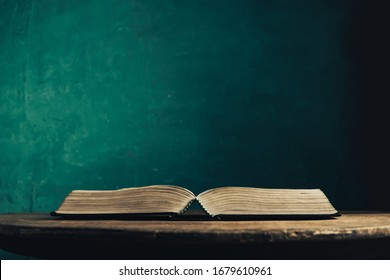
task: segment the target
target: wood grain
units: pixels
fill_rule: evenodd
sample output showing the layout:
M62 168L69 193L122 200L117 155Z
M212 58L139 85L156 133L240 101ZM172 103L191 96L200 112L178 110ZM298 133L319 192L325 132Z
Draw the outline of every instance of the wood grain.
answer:
M177 243L184 242L199 243L213 243L217 242L232 243L292 242L297 241L325 241L382 238L390 238L390 214L345 214L337 218L322 220L280 220L248 221L208 221L124 220L67 220L53 217L45 213L28 213L24 214L8 214L0 215L0 237L26 237L30 238L37 237L41 238L46 236L76 236L86 238L91 236L110 239L115 238L136 238L137 240L170 241Z

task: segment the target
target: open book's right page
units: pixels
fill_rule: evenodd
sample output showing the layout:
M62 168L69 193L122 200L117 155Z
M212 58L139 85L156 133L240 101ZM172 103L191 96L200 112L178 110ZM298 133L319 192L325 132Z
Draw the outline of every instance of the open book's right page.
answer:
M333 207L324 193L319 189L276 189L266 188L244 187L228 186L230 187L221 187L208 190L198 195L197 199L206 212L212 216L284 216L307 217L328 217L340 215L338 211Z

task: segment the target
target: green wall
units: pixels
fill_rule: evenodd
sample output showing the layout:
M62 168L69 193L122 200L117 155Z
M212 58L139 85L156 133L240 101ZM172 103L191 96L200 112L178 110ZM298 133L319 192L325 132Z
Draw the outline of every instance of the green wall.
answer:
M345 45L346 24L353 1L300 1L216 0L198 1L192 0L66 1L60 0L26 1L0 1L0 212L49 211L54 209L71 189L107 189L154 184L172 184L187 187L197 193L214 186L237 185L275 187L321 187L339 209L358 209L366 207L365 190L359 181L355 157L349 147L348 122L349 91L354 77Z

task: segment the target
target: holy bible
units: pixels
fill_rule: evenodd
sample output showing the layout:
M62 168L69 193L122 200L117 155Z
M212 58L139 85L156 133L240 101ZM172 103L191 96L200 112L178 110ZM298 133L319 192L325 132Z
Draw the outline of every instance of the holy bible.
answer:
M208 215L212 217L289 217L326 218L340 215L320 189L279 189L233 186L213 188L196 195L189 190L178 186L160 185L126 188L115 190L74 190L68 195L57 210L51 213L58 216L97 215L179 215L185 212L192 202L197 201Z

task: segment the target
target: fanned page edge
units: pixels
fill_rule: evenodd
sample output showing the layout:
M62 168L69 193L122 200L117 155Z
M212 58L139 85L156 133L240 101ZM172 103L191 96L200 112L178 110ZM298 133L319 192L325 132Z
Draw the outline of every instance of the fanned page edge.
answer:
M273 188L255 187L233 186L221 186L208 189L200 193L196 197L197 201L205 212L209 215L214 218L231 220L250 219L293 219L325 219L339 217L343 214L335 208L321 188L298 188L294 189L290 188ZM312 190L320 191L324 195L335 212L327 214L212 214L201 201L201 196L210 192L217 190L223 189L224 188L260 189L267 190L277 190L281 191L288 190L300 191Z
M193 200L196 200L201 207L205 212L205 213L214 218L215 217L219 216L218 215L214 215L210 213L207 209L198 198L198 196L195 196L197 197Z
M195 196L190 202L189 200L189 203L177 214L180 215L186 212L190 206L191 206L194 201L198 201L197 200Z
M172 185L149 185L147 186L131 187L115 189L116 190L81 190L77 189L70 191L60 204L58 208L54 211L50 212L50 216L55 216L80 217L84 216L88 217L99 216L143 216L166 215L178 215L183 214L196 199L196 195L191 191L189 189L178 186ZM193 198L187 203L187 205L177 212L150 212L128 213L64 213L59 211L70 195L74 192L99 193L107 193L120 192L132 190L137 189L158 188L159 187L166 187L174 189L178 189L185 192Z
M185 191L190 194L195 198L196 196L193 192L186 188L174 185L149 185L145 186L129 187L128 187L111 190L93 190L95 189L87 190L75 189L69 192L67 196L71 193L74 192L88 192L101 193L114 192L118 192L130 190L142 189L151 188L166 187L174 189L179 189ZM64 201L66 198L65 196L65 198Z

